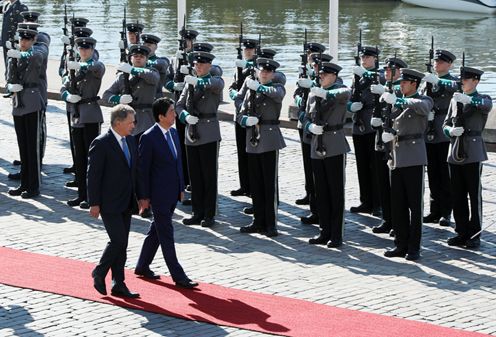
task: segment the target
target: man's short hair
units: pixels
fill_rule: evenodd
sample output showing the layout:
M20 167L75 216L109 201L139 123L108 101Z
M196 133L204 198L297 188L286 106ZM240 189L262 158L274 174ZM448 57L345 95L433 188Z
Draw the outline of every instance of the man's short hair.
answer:
M162 97L155 100L152 106L153 115L156 122L158 123L159 121L159 115L166 116L167 113L171 105L173 107L175 102L171 99L166 97Z
M121 122L125 120L130 114L135 114L135 111L131 106L122 104L118 104L111 109L111 125L114 126L118 121Z

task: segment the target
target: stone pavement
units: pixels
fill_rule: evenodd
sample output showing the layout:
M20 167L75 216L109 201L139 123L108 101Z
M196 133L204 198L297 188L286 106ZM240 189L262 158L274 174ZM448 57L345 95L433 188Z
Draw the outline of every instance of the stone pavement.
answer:
M318 232L317 227L301 225L298 218L307 213L306 208L295 206L293 201L304 194L301 157L297 131L287 129L283 130L288 147L280 152L279 166L280 182L279 236L273 239L260 235L241 235L239 227L250 223L251 218L242 213L242 208L247 205L248 199L230 197L229 191L238 187L233 123L221 122L223 140L220 148L219 169L219 206L218 225L210 229L183 226L180 221L191 209L180 205L175 217L178 256L189 276L198 281L264 293L290 297L341 307L422 321L444 326L482 332L496 335L496 225L483 233L481 250L473 251L447 247L445 240L453 234L453 228L442 228L436 225L424 225L422 258L417 264L403 259L386 259L382 255L386 247L392 247L392 241L388 236L372 234L371 227L380 223L378 218L346 213L345 242L341 250L307 245L307 240ZM0 245L32 252L97 262L107 241L102 222L89 217L87 211L69 208L64 202L76 195L76 191L62 186L71 177L61 172L70 159L64 103L50 100L48 112L48 143L43 172L42 195L34 201L28 201L8 196L7 189L16 185L7 179L7 173L16 170L11 164L13 159L19 159L9 104L4 101L0 109ZM244 330L189 321L52 294L0 285L0 336L76 336L124 335L143 336L154 335L177 336L257 336L262 334ZM491 181L496 175L496 155L492 153L483 170L484 226L496 222L496 189ZM135 217L132 224L128 252L127 268L134 268L149 221ZM358 204L358 190L354 154L350 152L347 161L346 208ZM168 273L163 259L158 255L151 268L160 274ZM93 286L88 274L88 287ZM108 108L105 118L108 124Z

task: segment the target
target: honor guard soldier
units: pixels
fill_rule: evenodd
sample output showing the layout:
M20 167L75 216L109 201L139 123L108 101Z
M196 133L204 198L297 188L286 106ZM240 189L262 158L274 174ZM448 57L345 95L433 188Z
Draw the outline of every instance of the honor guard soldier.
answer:
M0 8L0 11L3 15L2 27L1 36L1 44L3 48L3 53L5 65L5 74L7 74L7 53L9 48L7 42L13 40L15 34L18 27L18 23L23 22L23 17L20 13L28 11L28 7L19 0L15 1L11 0L9 1L4 1Z
M234 102L236 112L236 116L238 114L247 91L241 92L241 89L245 80L255 68L256 50L258 41L254 39L246 39L246 38L241 41L244 48L242 56L238 53L238 58L235 63L236 69L232 83L229 88L229 96ZM250 196L250 191L249 174L246 149L246 128L235 122L235 133L238 164L238 173L240 185L239 189L229 192L233 196Z
M185 76L185 86L176 107L181 123L186 124L185 143L187 150L188 162L192 192L192 203L193 217L183 220L184 225L195 225L200 224L204 227L212 227L215 223L214 219L217 209L217 196L218 154L221 138L219 122L217 116L217 112L225 82L221 77L213 77L210 73L212 61L215 55L205 52L193 52L194 68L196 76L189 75Z
M12 94L14 123L18 143L21 162L21 179L19 188L9 190L9 194L13 196L21 196L24 198L32 198L39 195L40 182L39 129L39 112L44 108L44 104L39 82L43 65L43 55L35 50L33 46L35 42L37 31L28 29L18 29L19 39L19 50L11 49L6 53L9 58L7 78L7 91Z
M376 134L374 160L375 158L376 171L383 223L378 226L372 228L373 233L391 233L393 236L392 227L391 200L390 170L387 164L389 159L389 152L387 146L382 140L383 125L390 116L386 116L387 104L381 101L381 115L372 117L371 122L371 126L377 130ZM385 60L384 68L386 83L384 87L381 83L371 85L371 93L380 96L390 87L397 96L401 96L400 85L400 69L409 67L403 60L397 57L391 57Z
M457 236L448 239L448 245L470 248L478 248L480 244L480 237L482 218L482 188L481 184L482 162L488 159L484 141L482 135L488 116L492 108L492 99L487 95L478 93L477 88L483 72L479 69L463 66L461 70L461 92L454 93L450 109L446 118L443 128L445 134L450 137L450 146L448 159L453 202L453 213L456 226L455 228ZM470 209L467 198L467 194L470 199Z
M70 207L79 206L84 209L88 209L87 195L86 174L88 162L88 155L90 144L100 133L100 127L103 122L103 118L102 111L98 103L99 98L98 94L105 71L105 67L103 63L92 59L96 42L95 38L87 37L80 37L75 39L80 57L80 61L68 61L67 67L69 72L69 76L64 78L64 84L61 89L61 98L68 103L68 108L71 114L72 128L72 135L74 144L75 156L75 172L78 191L78 197L66 202Z
M261 48L258 53L257 56L259 58L265 58L273 60L275 56L277 53L275 50L267 48ZM286 77L284 73L280 71L276 70L274 73L274 77L272 81L274 83L279 83L283 85L283 87L286 83Z
M200 42L196 42L194 43L193 44L193 52L197 51L201 51L211 53L214 48L210 43ZM221 77L223 75L223 71L221 67L217 65L212 64L211 68L210 73L213 76ZM188 54L192 56L192 53Z
M141 24L137 21L136 23L129 23L126 25L128 41L130 45L135 45L140 44L140 36L143 32L144 26L145 25Z
M379 197L376 184L376 175L373 155L375 146L375 130L371 127L370 123L375 104L374 103L374 96L370 91L370 86L373 82L379 71L377 68L377 60L379 56L379 50L375 47L362 47L360 54L361 66L353 66L354 77L360 81L354 81L352 97L348 105L348 110L352 113L353 125L352 135L355 150L360 196L360 205L349 209L351 213L370 213L374 215L379 215ZM383 77L382 70L380 76Z
M248 165L251 183L250 188L253 201L254 219L251 225L239 228L242 233L264 233L269 237L277 236L277 202L278 160L279 150L286 146L279 127L279 120L283 99L285 95L285 88L281 83L273 83L275 70L279 67L279 63L273 60L259 57L256 62L259 72L258 81L251 78L246 79L244 85L249 89L245 97L240 110L236 118L238 123L243 127L247 128L246 135L246 151L248 155Z
M424 223L438 223L442 226L449 226L450 222L452 206L449 173L449 169L447 161L449 146L449 139L443 132L443 124L447 114L451 99L458 86L455 77L450 74L450 69L456 57L450 52L446 50L436 50L434 60L434 69L435 73L426 73L424 79L426 83L426 89L424 93L432 98L434 102L434 107L429 119L428 127L426 133L426 145L428 162L427 169L430 193L430 213L422 219Z
M157 56L156 52L158 45L161 40L160 38L154 35L150 34L141 34L141 40L143 41L143 45L149 48L150 52L147 63L147 68L153 67L159 72L160 76L160 80L158 85L156 94L155 99L163 97L163 89L165 85L168 78L168 73L170 65L170 61L166 58Z
M330 248L336 248L342 245L343 238L344 214L345 200L344 196L346 153L351 150L346 139L343 128L345 122L347 105L352 91L342 84L337 82L339 72L342 68L336 64L329 62L322 62L320 72L320 86L313 87L309 96L304 122L304 127L306 131L312 134L311 147L311 159L315 182L316 200L318 207L320 234L309 240L309 244L326 244Z
M384 252L386 257L404 257L408 260L417 260L420 256L420 251L422 224L424 167L427 163L424 135L428 120L428 116L433 107L432 98L418 94L419 85L424 74L412 69L401 68L400 89L403 97L397 97L394 92L385 92L380 99L393 106L392 117L394 121L391 129L386 125L382 137L383 141L390 146L392 159L388 163L391 170L391 181L392 201L391 205L393 226L395 233L395 249Z
M152 111L152 106L160 79L160 74L156 69L147 67L147 61L150 49L143 45L131 45L129 49L132 66L128 63L121 63L117 69L121 72L109 89L106 90L103 95L103 100L115 105L120 104L129 104L136 111L136 126L132 133L135 137L138 143L142 133L152 126L155 122Z

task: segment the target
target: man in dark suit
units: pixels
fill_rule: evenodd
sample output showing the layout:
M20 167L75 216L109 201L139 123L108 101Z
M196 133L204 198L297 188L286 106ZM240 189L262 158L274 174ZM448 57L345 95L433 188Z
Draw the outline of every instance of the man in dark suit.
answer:
M153 104L152 109L156 124L147 130L140 138L139 153L140 158L138 172L143 191L143 197L140 201L141 211L148 208L151 204L154 218L147 233L135 271L137 275L150 279L156 279L160 278L149 267L160 245L166 263L171 275L177 286L187 288L192 288L198 285L187 277L177 258L174 243L172 217L178 201L182 200L184 196L184 188L183 171L181 157L181 148L178 133L172 126L175 121L174 101L167 98L159 98Z
M119 104L111 109L111 126L108 132L97 137L92 143L89 150L89 154L87 178L88 198L91 216L97 218L101 215L110 240L105 249L99 263L92 272L95 290L106 296L105 278L110 268L112 271L112 295L131 298L138 298L139 294L131 292L124 283L124 271L133 204L138 193L137 184L137 165L138 159L136 143L134 137L130 136L134 128L135 112L130 106Z

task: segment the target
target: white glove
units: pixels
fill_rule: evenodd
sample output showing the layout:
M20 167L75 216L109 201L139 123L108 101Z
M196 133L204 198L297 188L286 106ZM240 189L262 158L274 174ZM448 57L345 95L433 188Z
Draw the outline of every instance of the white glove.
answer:
M362 109L363 107L363 103L361 102L353 102L350 107L350 111L352 112L356 112Z
M304 73L305 66L300 65L298 68L298 72L300 76L301 75Z
M428 121L433 121L435 117L435 113L434 111L430 111L428 114Z
M394 138L394 135L391 133L387 132L383 132L382 135L382 141L385 143L391 142Z
M245 68L247 63L247 61L243 60L237 59L235 63L235 66L238 68Z
M178 83L174 83L173 90L176 91L182 91L184 89L185 83L183 82L176 82Z
M252 90L257 91L260 85L260 84L257 80L249 79L247 81L247 85L250 90Z
M382 124L382 119L377 117L372 117L371 120L371 126L374 127L380 127Z
M423 80L424 81L428 83L430 83L434 85L438 84L439 80L438 76L434 75L436 74L429 73L425 73Z
M184 81L185 79L185 83L195 86L197 85L198 81L198 77L189 75L187 75L186 77L185 75Z
M396 102L397 98L395 94L393 93L386 92L381 95L380 99L381 103L383 101L389 104L393 104Z
M68 45L70 44L70 38L68 36L64 35L63 34L60 38L60 40L63 44Z
M120 49L124 49L125 47L124 41L123 40L119 40L118 44L118 48Z
M67 69L70 70L76 70L76 71L80 69L81 67L80 63L75 61L68 61L67 64Z
M472 99L471 97L465 94L459 92L455 92L453 95L453 99L457 102L464 103L462 104L467 104L471 103Z
M23 86L19 84L8 84L7 87L8 91L13 93L22 91L23 90Z
M182 58L183 58L183 51L179 50L177 51L176 52L176 59L178 60Z
M117 70L122 72L125 73L130 73L133 67L128 63L120 63L117 68Z
M5 45L7 49L15 49L15 46L12 45L11 41L6 41Z
M367 70L361 66L354 66L352 69L353 74L354 74L361 77Z
M72 94L68 94L67 98L66 96L66 101L70 103L76 103L80 101L81 100L81 96L79 95Z
M313 81L311 79L307 78L300 78L302 79L298 79L297 83L299 87L304 88L310 88L312 87Z
M248 116L246 120L246 124L244 124L248 127L254 126L254 125L258 124L259 120L257 117L252 116Z
M119 103L124 104L130 104L133 100L132 96L127 94L123 94L125 95L121 95L120 98Z
M372 84L370 87L370 89L371 93L381 95L385 92L385 87L383 85L377 84Z
M181 65L180 69L179 70L181 74L188 75L190 74L190 70L188 66L186 65Z
M452 127L449 132L450 136L455 137L457 137L461 136L464 132L464 127Z
M327 96L327 91L319 87L312 87L310 91L311 91L311 93L320 98L325 99Z
M9 57L19 59L21 58L21 52L19 50L13 49L9 49L7 52L7 57Z
M198 123L199 119L198 117L190 115L188 115L185 120L186 120L186 122L190 125L194 125Z
M324 127L323 126L314 124L315 123L311 123L308 128L308 132L309 131L313 134L318 135L322 135L324 130L323 131Z

